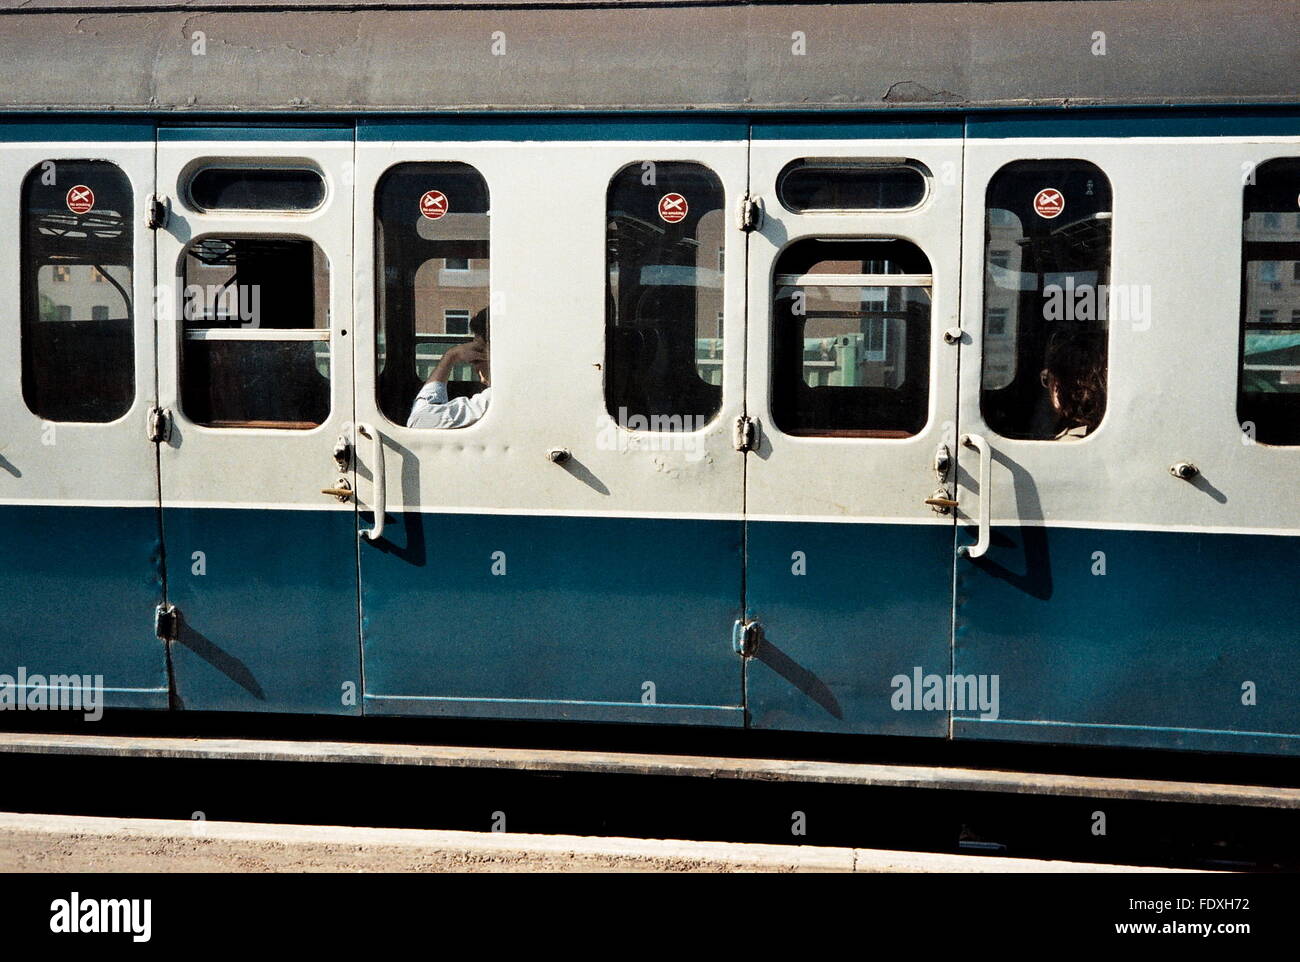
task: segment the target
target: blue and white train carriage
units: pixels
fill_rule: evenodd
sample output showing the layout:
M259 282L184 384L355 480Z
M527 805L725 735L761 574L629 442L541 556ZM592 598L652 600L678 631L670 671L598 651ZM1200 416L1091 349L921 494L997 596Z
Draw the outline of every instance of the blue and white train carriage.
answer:
M1300 109L1294 99L1300 40L1294 3L1243 2L1229 19L1211 3L602 4L258 3L233 14L191 3L97 6L53 0L35 11L0 8L0 291L0 551L0 673L102 675L108 705L129 708L614 721L1286 754L1300 752L1300 498ZM468 415L463 427L406 426L431 376ZM485 309L491 326L477 342L470 326Z

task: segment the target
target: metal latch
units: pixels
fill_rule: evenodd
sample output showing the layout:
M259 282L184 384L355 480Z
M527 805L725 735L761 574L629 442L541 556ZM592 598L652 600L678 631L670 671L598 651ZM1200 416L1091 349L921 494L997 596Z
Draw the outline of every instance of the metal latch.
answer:
M170 211L170 202L168 198L162 195L150 194L146 201L146 227L151 230L155 230L166 227L169 219Z
M345 472L349 469L351 462L352 447L347 434L340 436L336 441L332 454L334 460L340 472Z
M752 232L761 228L763 220L763 207L760 199L747 194L741 200L739 209L738 226L743 232Z
M933 469L940 484L944 484L947 480L948 475L952 462L951 453L947 444L940 443L936 450L933 465Z
M757 442L757 421L747 416L741 416L736 419L734 434L734 446L737 451L746 452L755 450Z
M169 440L171 431L171 420L168 410L154 406L149 409L147 420L147 438L152 443L161 443Z
M160 640L170 642L176 641L179 635L180 613L176 606L169 603L156 605L155 614L155 635Z
M743 657L751 657L756 651L763 637L761 624L754 620L747 621L737 620L733 627L733 650Z

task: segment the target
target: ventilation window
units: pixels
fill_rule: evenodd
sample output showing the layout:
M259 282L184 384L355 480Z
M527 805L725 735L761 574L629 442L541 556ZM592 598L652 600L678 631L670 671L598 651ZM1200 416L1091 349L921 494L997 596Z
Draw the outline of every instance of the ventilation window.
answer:
M792 212L905 210L920 206L927 194L928 172L916 161L822 161L800 159L786 166L778 178L778 194L783 205Z
M314 170L299 168L204 167L194 174L189 185L189 195L195 209L210 211L226 210L247 211L311 211L321 206L325 197L325 185L322 175Z

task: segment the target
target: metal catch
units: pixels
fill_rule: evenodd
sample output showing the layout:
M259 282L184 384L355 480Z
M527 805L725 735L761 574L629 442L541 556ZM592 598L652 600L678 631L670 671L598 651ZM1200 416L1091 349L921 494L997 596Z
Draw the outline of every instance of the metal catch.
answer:
M157 605L155 611L155 635L160 640L169 642L176 641L179 635L180 612L175 606L169 603Z
M757 424L755 420L747 416L739 416L736 421L734 431L734 446L737 451L744 452L755 450L757 443Z
M733 627L733 650L743 657L750 657L754 655L762 639L762 626L758 621L752 620L747 621L737 620Z

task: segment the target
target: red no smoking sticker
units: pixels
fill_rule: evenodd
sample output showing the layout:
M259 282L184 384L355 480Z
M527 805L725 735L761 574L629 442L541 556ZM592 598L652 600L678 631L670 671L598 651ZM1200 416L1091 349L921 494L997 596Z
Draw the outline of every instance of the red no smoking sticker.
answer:
M664 195L658 203L658 213L662 220L668 223L678 223L686 217L689 208L686 198L679 193L672 192Z
M440 219L448 213L448 199L445 194L437 190L429 190L422 195L419 202L420 213L426 218L433 220Z
M95 200L94 193L88 186L76 185L69 190L66 196L66 204L69 210L76 214L85 214L94 208Z
M1038 192L1034 199L1034 209L1039 216L1049 219L1057 217L1064 211L1064 197L1059 190L1052 188L1044 188Z

